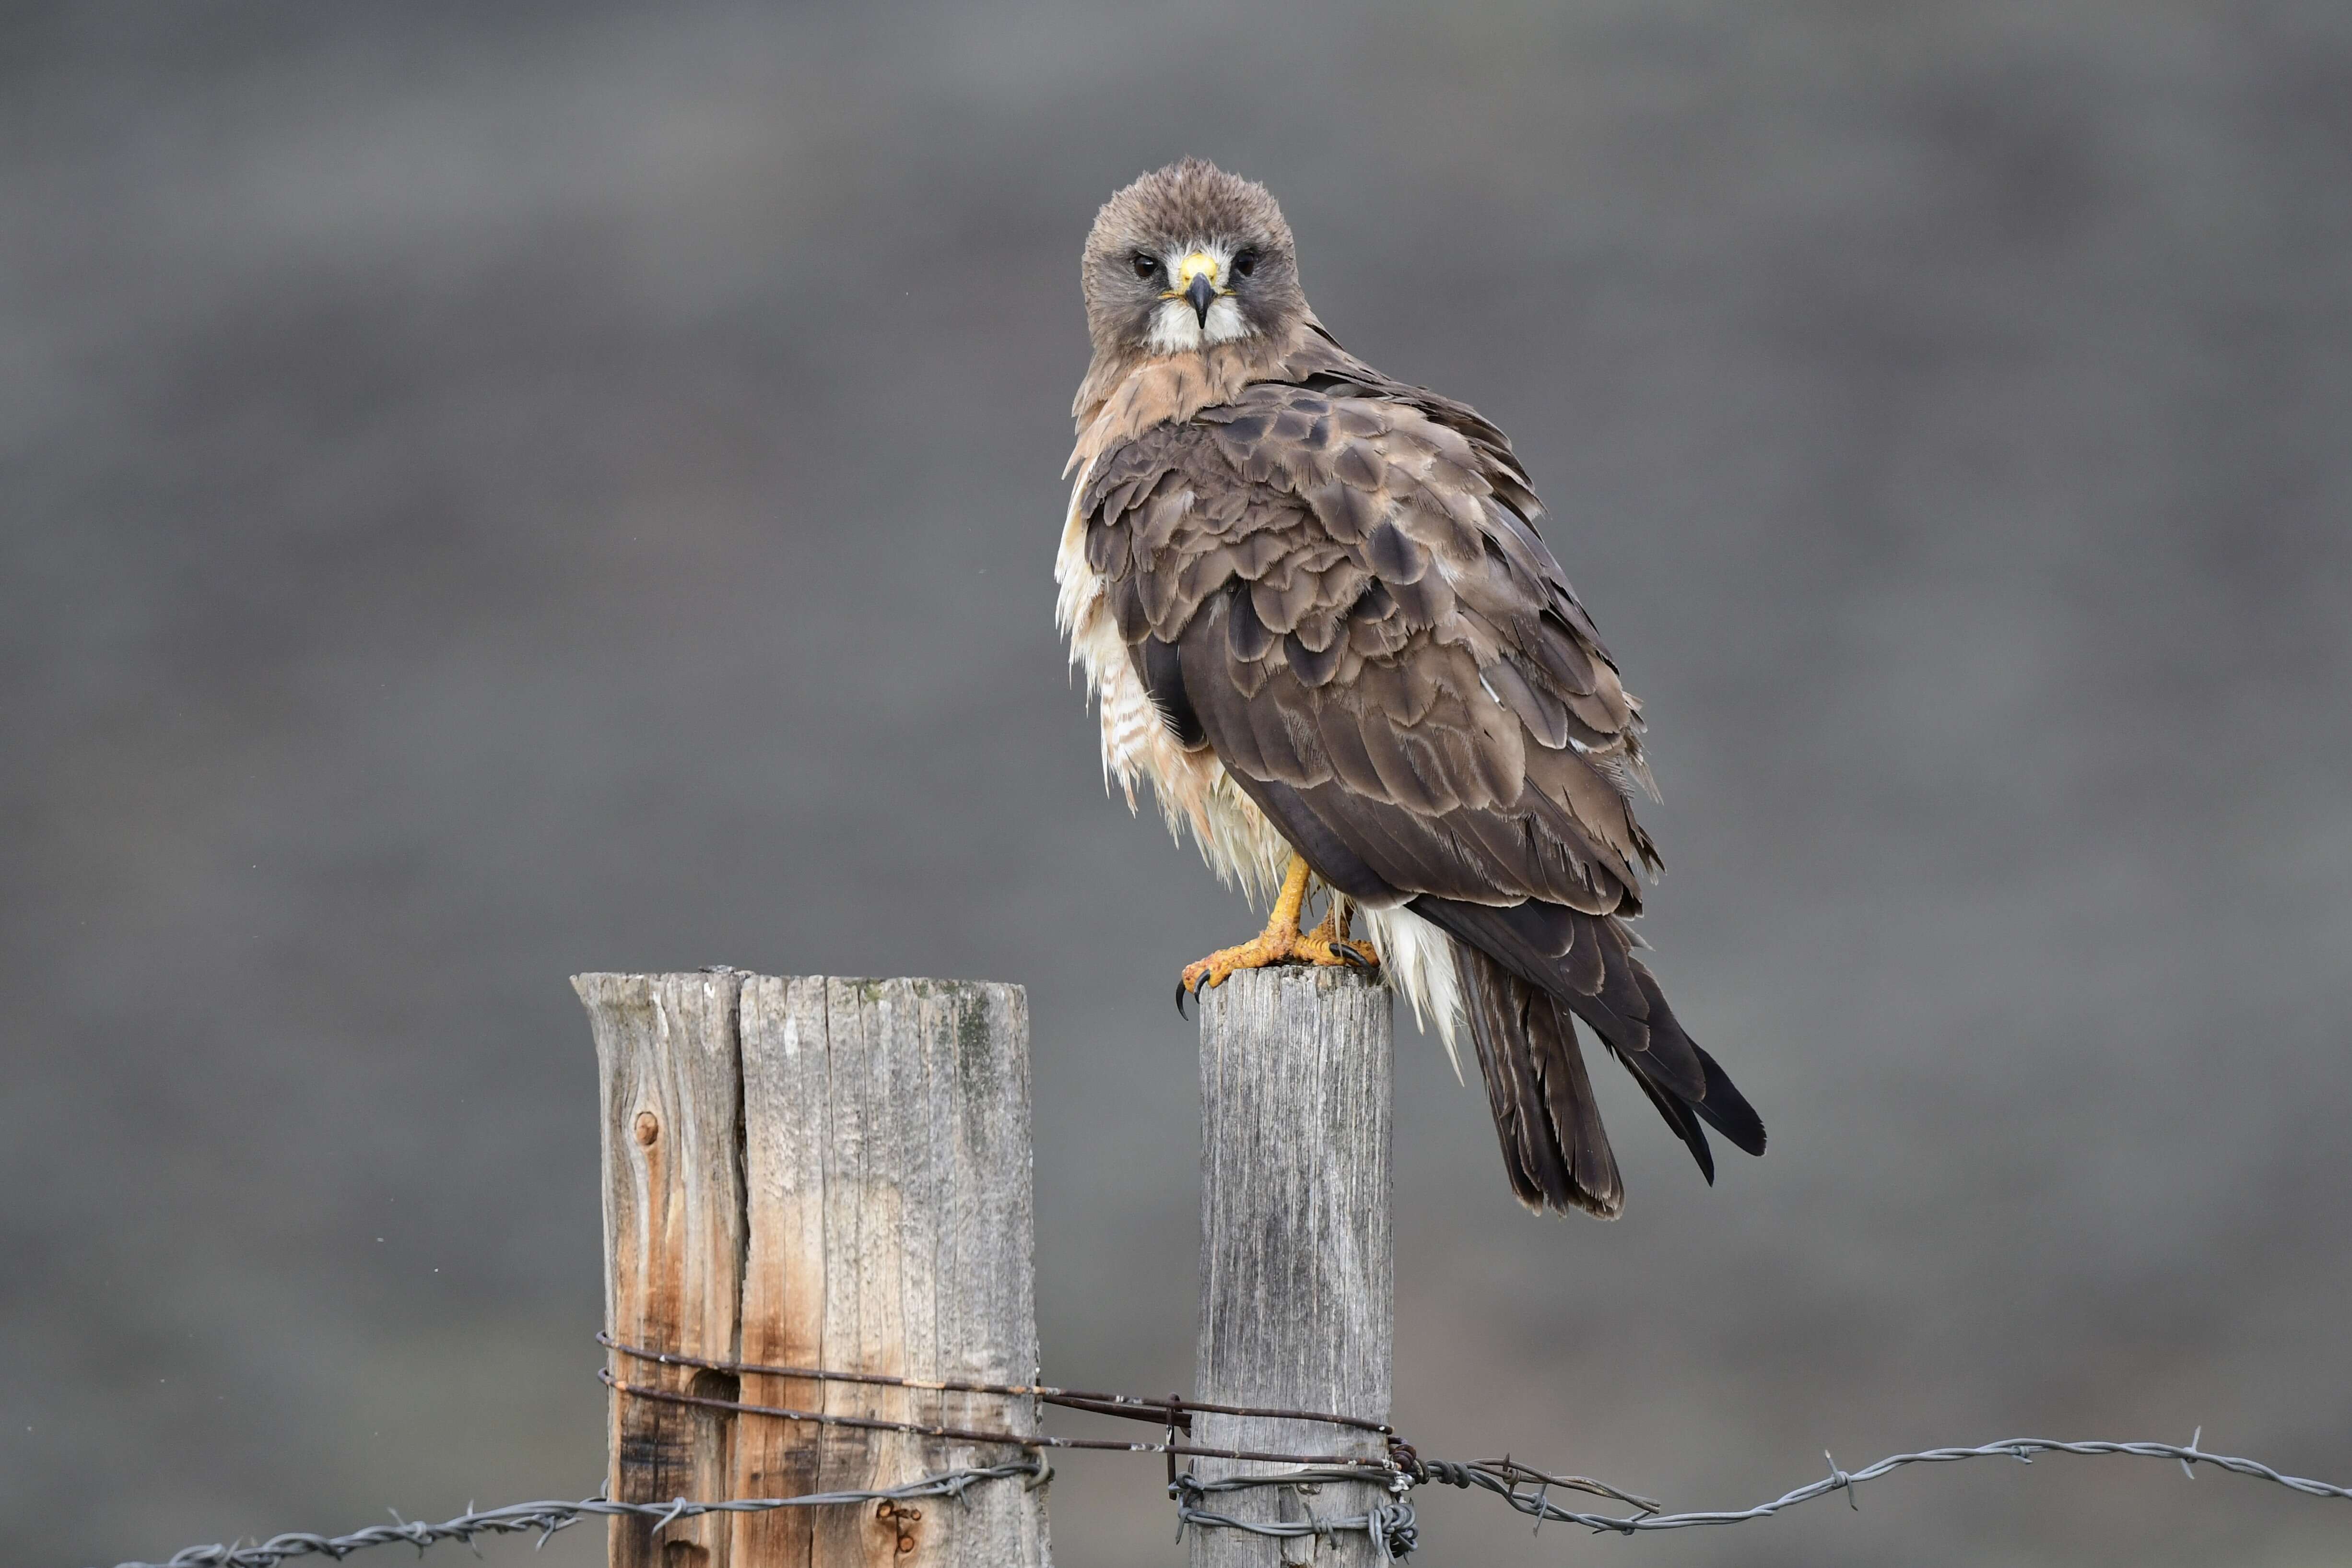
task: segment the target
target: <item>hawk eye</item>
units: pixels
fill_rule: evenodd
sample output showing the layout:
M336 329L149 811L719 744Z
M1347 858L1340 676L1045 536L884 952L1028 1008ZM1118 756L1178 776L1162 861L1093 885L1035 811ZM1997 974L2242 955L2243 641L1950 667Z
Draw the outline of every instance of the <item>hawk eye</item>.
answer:
M1130 257L1130 261L1137 277L1148 279L1159 270L1160 264L1157 258L1150 255L1139 252Z
M1253 274L1259 258L1258 251L1253 248L1240 250L1231 261L1231 271L1235 277L1247 278Z

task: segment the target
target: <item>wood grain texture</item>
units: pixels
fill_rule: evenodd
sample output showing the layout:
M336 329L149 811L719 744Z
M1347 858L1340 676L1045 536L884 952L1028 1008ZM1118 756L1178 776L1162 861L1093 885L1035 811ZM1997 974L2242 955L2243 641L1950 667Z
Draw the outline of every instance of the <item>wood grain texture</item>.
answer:
M929 980L758 979L743 994L743 1057L750 1247L745 1266L745 1359L919 1376L1028 1383L1036 1376L1026 997L1018 986ZM737 1563L1041 1564L1047 1560L1043 1494L996 1484L885 1519L873 1510L744 1517L737 1521ZM1000 1463L1018 1453L831 1427L813 1432L768 1422L738 1444L738 1495L878 1487L956 1465ZM1034 1432L1038 1413L1033 1401L753 1378L747 1398L845 1414Z
M654 975L584 974L572 982L591 1018L600 1070L608 1331L624 1342L715 1359L732 1359L737 1342L743 1224L738 1008L741 977L731 973ZM730 1419L719 1413L646 1400L611 1400L609 1496L635 1502L723 1496L730 1480ZM615 1518L610 1524L609 1562L616 1568L726 1568L730 1559L724 1518L681 1521L656 1542L644 1521ZM609 1363L615 1378L662 1388L726 1395L712 1375L615 1355Z
M1202 997L1202 1247L1197 1398L1320 1410L1380 1421L1390 1412L1392 1339L1391 1144L1391 1024L1389 992L1346 970L1285 968L1242 972ZM1193 1419L1202 1444L1287 1453L1381 1456L1378 1435L1322 1424L1202 1415ZM1223 1495L1213 1509L1244 1519L1360 1515L1384 1496L1373 1486L1327 1485L1314 1497L1270 1488ZM1313 1538L1285 1542L1226 1529L1197 1529L1190 1535L1193 1568L1251 1568L1311 1560ZM1324 1546L1316 1561L1346 1565L1377 1562L1370 1538L1353 1533ZM1203 1477L1284 1467L1194 1460Z
M725 1179L703 1182L694 1193L732 1205L708 1230L726 1246L724 1333L713 1355L732 1360L1005 1383L1036 1379L1026 997L1021 987L982 983L753 976L581 977L606 1065L608 1199L612 1323L625 1338L638 1274L666 1272L631 1260L682 1239L676 1228L639 1240L639 1156L632 1152L640 1079L660 1080L682 1031L660 1004L711 980L727 994L725 1050L706 1053L725 1070L693 1081L729 1130L694 1146ZM726 1516L660 1560L665 1568L772 1568L775 1565L1041 1568L1049 1561L1043 1492L997 1481L954 1500ZM751 1416L713 1418L717 1440L692 1447L692 1485L678 1464L649 1472L636 1463L648 1421L682 1425L673 1408L617 1400L615 1485L671 1485L658 1496L754 1497L893 1486L932 1471L1019 1458L1019 1452ZM719 1392L750 1403L1022 1432L1036 1430L1035 1402L750 1375ZM614 1564L656 1561L625 1554L615 1531ZM624 1373L640 1382L656 1368L630 1362Z

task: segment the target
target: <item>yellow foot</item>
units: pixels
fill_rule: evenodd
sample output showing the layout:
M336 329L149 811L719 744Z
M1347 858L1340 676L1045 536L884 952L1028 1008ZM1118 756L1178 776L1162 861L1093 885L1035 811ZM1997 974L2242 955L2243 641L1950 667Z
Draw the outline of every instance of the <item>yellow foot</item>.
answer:
M1296 862L1266 929L1248 942L1221 950L1184 968L1176 999L1181 1015L1187 995L1197 997L1204 987L1219 986L1236 971L1287 963L1369 968L1378 966L1379 956L1370 943L1347 940L1348 923L1335 912L1310 933L1299 931L1297 913L1305 891L1304 862Z
M1339 966L1371 967L1377 964L1377 956L1368 942L1328 941L1319 929L1316 933L1295 933L1287 937L1261 935L1243 944L1221 950L1186 967L1181 974L1187 989L1196 995L1202 985L1217 986L1237 971L1291 963Z

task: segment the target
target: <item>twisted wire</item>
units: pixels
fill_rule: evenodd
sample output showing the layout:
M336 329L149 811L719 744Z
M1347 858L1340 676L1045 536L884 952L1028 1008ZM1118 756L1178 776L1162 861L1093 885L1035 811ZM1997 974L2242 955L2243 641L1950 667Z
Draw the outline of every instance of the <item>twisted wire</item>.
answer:
M1366 1482L1369 1478L1360 1467L1310 1467L1274 1473L1234 1475L1205 1479L1188 1471L1172 1478L1168 1489L1177 1504L1179 1540L1187 1529L1197 1526L1231 1529L1276 1540L1313 1536L1320 1542L1346 1533L1367 1533L1381 1563L1408 1556L1418 1545L1416 1511L1401 1495L1414 1483L1408 1474L1394 1471L1387 1484L1391 1499L1372 1505L1365 1513L1327 1519L1318 1516L1308 1500L1326 1482ZM1250 1521L1202 1508L1202 1499L1216 1493L1270 1488L1291 1489L1307 1517L1295 1521Z

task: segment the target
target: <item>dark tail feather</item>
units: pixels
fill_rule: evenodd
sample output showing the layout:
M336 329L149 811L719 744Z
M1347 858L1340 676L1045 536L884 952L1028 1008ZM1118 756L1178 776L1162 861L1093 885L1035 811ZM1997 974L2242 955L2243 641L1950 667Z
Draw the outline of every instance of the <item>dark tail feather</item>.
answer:
M1691 1152L1709 1186L1715 1184L1715 1167L1711 1148L1691 1104L1653 1081L1651 1077L1612 1047L1612 1055L1623 1064L1663 1118Z
M1531 1207L1577 1208L1602 1218L1614 1218L1622 1207L1622 1188L1570 1017L1553 997L1538 990L1467 943L1454 943L1464 1007L1485 1080L1514 1194Z
M1616 1051L1691 1150L1712 1185L1714 1163L1693 1111L1748 1155L1761 1155L1767 1136L1759 1117L1714 1058L1688 1037L1672 1013L1656 981L1644 965L1629 952L1624 958L1647 1002L1645 1029L1649 1049L1636 1057ZM1702 1078L1696 1097L1658 1069L1660 1062L1683 1061L1696 1065Z
M1759 1116L1710 1055L1694 1043L1693 1047L1706 1072L1706 1094L1694 1106L1697 1112L1737 1147L1751 1156L1761 1156L1767 1145L1767 1133Z
M1466 1010L1476 1019L1467 954L1475 950L1507 978L1548 995L1591 1029L1630 1071L1713 1183L1713 1157L1700 1123L1711 1125L1745 1153L1761 1155L1767 1138L1761 1120L1712 1057L1695 1044L1676 1020L1654 976L1634 954L1631 936L1617 920L1533 900L1516 906L1482 906L1423 895L1410 907L1454 936L1461 959ZM1498 1095L1494 1070L1488 1068L1490 1093ZM1503 1125L1503 1100L1496 1099L1497 1125Z

